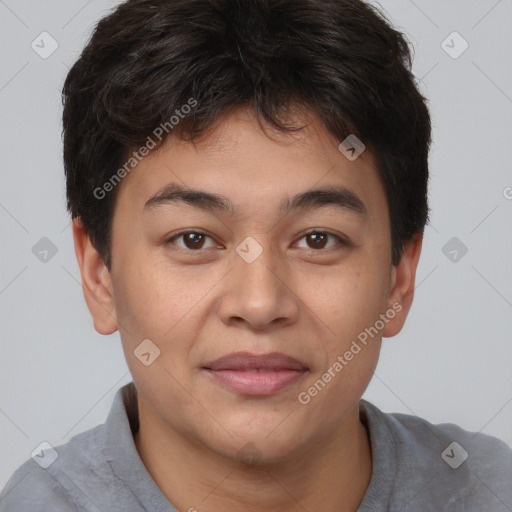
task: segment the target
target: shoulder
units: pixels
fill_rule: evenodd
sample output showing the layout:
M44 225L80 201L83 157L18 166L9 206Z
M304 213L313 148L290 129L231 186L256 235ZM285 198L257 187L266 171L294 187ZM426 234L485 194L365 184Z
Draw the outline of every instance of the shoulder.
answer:
M37 512L47 510L51 510L57 512L67 512L77 510L73 506L72 502L62 486L52 478L50 474L38 466L32 459L25 461L13 474L0 494L0 512Z
M503 441L495 437L479 432L470 432L453 423L432 424L425 419L411 415L396 413L387 414L383 413L389 426L407 446L420 449L424 448L430 450L434 447L443 449L440 453L436 453L450 468L455 469L467 463L472 469L482 475L493 471L497 468L510 470L502 476L508 479L508 483L512 485L512 448Z
M41 451L23 463L12 475L0 495L0 512L36 512L41 511L64 512L90 510L90 500L87 489L83 485L92 475L109 471L103 453L104 444L103 439L103 424L75 436L66 443L54 447L42 446Z
M393 446L395 466L395 479L398 487L403 487L396 493L405 496L409 492L412 502L416 500L423 505L431 500L444 500L446 510L475 511L487 510L500 511L512 511L512 448L500 439L478 432L470 432L453 423L434 424L417 416L398 413L385 413L369 402L363 401L362 407L368 416L373 433L373 438L388 439Z

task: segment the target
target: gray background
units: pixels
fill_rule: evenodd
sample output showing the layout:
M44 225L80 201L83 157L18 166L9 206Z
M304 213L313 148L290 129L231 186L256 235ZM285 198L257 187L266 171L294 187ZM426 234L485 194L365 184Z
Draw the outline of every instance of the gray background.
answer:
M419 266L415 301L404 331L396 337L384 340L380 364L365 397L386 411L416 414L434 423L455 422L467 430L495 435L512 445L512 256L511 218L512 209L512 125L512 1L397 0L380 2L396 26L407 33L415 49L414 71L430 101L434 128L434 143L431 155L431 225L426 229L423 252ZM79 54L96 21L117 2L104 0L54 1L0 0L0 120L1 161L0 220L2 235L0 288L1 334L0 381L0 486L43 440L55 446L104 421L116 390L130 379L118 333L105 337L96 333L84 301L66 208L61 141L61 89L66 73ZM30 46L43 30L50 33L60 47L44 60ZM457 58L450 57L440 44L455 30L469 43L468 49ZM43 263L31 250L45 236L56 246L57 252ZM455 236L469 249L464 256L457 247L457 261L451 261L443 252L444 245ZM452 54L462 48L460 39L447 38Z

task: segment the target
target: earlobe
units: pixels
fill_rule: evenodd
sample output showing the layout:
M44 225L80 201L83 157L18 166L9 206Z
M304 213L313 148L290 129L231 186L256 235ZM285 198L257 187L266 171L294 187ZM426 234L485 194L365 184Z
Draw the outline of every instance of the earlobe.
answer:
M79 218L73 220L73 233L75 248L75 252L79 266L82 280L82 287L85 299L89 310L93 318L94 327L98 333L106 335L111 334L118 329L117 320L113 296L113 290L111 276L96 249L93 245L89 236L84 229Z
M402 329L413 301L415 285L415 277L421 251L423 236L419 233L415 238L405 243L400 262L392 268L390 291L388 301L388 310L397 312L394 316L386 325L383 330L383 337L392 337L399 333Z

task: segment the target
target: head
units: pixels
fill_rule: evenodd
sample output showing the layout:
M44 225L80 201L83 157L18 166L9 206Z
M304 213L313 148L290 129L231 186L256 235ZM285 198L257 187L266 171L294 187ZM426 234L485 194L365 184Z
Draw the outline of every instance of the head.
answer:
M428 217L427 192L430 125L428 110L412 76L409 48L404 38L373 7L355 0L128 0L102 19L66 80L63 91L64 159L68 199L85 296L97 331L105 335L120 330L124 352L139 395L140 408L166 428L220 455L233 456L247 441L255 445L265 461L286 456L332 433L356 408L377 363L382 338L399 333L411 305L423 231ZM243 351L255 354L284 353L303 365L301 377L279 391L260 395L239 393L213 379L208 364L226 354ZM338 147L349 136L363 142L365 150L354 160ZM137 356L139 345L150 339L151 364L145 366Z

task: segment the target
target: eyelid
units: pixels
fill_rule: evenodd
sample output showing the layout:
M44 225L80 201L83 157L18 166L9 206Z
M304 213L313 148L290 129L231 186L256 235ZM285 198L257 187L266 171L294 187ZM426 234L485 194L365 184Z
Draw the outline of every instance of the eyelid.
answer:
M169 236L166 240L166 242L174 239L178 237L187 233L193 233L202 234L206 236L212 236L208 234L208 233L200 229L190 228L189 228L177 232Z

